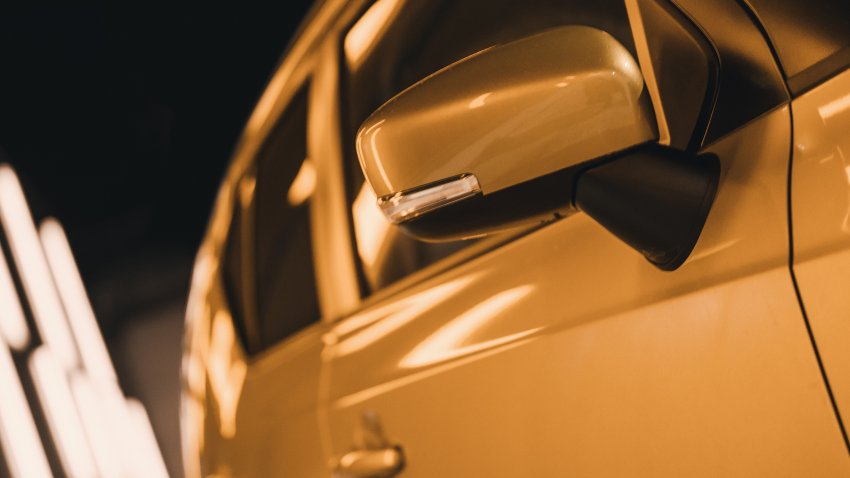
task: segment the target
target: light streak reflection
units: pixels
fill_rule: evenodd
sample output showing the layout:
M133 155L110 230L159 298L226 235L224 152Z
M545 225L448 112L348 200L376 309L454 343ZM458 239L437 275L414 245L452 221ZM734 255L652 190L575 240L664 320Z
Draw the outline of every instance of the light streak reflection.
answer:
M357 352L366 348L404 326L422 314L459 293L474 281L478 274L471 274L447 282L437 286L414 294L402 300L384 308L364 313L362 317L354 317L339 325L345 328L352 327L345 322L353 321L353 323L364 322L364 328L337 342L333 339L326 350L326 358L343 356Z
M818 108L818 114L824 122L831 117L838 115L850 109L850 94L847 94L836 99L819 107Z
M211 391L215 395L219 410L220 426L220 433L225 437L232 438L236 433L236 415L241 392L247 372L247 367L243 361L234 357L236 337L231 317L223 311L218 311L213 320L209 354L207 365Z
M389 233L390 224L377 205L377 198L369 183L364 181L363 185L352 205L352 211L357 249L371 282L378 282L374 270L379 261Z
M315 190L317 176L315 166L312 160L305 158L302 163L297 174L290 187L287 194L287 198L288 202L291 207L296 207L302 204L312 196Z
M399 11L404 1L398 0L377 0L351 28L345 37L343 48L348 66L352 69L357 69L371 52L386 31L388 26Z
M529 295L535 287L529 284L503 291L477 304L443 326L419 344L398 363L401 368L411 368L424 366L448 360L515 341L537 332L539 328L528 329L520 332L478 342L470 340L477 332L502 315Z

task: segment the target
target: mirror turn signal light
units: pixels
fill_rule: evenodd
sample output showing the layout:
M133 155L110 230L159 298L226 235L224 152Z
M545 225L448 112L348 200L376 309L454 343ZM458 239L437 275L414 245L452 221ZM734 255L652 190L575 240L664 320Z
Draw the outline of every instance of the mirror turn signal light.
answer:
M462 200L478 195L482 193L480 185L476 177L472 174L464 174L457 177L410 190L400 192L379 198L378 205L388 220L394 224L400 224L421 215Z

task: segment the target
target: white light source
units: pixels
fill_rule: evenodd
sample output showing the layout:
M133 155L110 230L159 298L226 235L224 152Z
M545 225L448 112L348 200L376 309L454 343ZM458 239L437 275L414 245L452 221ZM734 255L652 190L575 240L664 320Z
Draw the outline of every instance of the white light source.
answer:
M7 345L0 338L0 398L0 443L6 463L13 478L32 478L53 477L42 445L16 369Z
M96 381L117 381L116 376L111 360L74 259L73 254L61 225L52 218L42 222L39 232L46 257L67 315L71 330L78 346L83 365L89 377Z
M16 265L21 277L40 336L56 355L67 370L73 369L78 362L76 348L66 320L63 308L56 290L28 207L20 184L13 170L8 165L0 165L0 220L7 234Z
M168 474L154 435L148 416L143 406L137 399L127 399L126 407L132 431L133 442L132 446L135 451L136 459L133 467L138 478L168 478Z
M0 165L0 224L5 232L24 291L43 343L29 357L29 369L50 436L57 452L63 475L72 478L167 477L167 472L145 411L138 401L126 399L118 384L117 377L63 229L57 221L48 218L37 232L17 176L9 166ZM36 426L29 405L7 343L22 351L28 350L30 334L9 266L0 250L0 398L0 445L12 477L50 477L52 473Z
M103 478L121 478L125 476L120 459L122 451L122 444L111 435L109 422L110 414L104 408L104 403L93 383L83 373L73 373L70 378L71 391L78 408L85 433L88 439L99 474Z
M65 472L70 477L98 477L97 469L68 383L67 375L48 348L41 346L30 356L29 365L37 393L48 422L48 426Z
M105 382L101 383L93 383L101 409L101 414L106 417L105 423L112 447L117 452L119 463L123 470L123 476L134 476L139 452L137 442L141 439L135 436L136 431L127 409L125 397L116 383Z
M8 266L1 251L0 252L0 334L11 347L17 350L21 350L28 344L30 337L26 322L15 288Z

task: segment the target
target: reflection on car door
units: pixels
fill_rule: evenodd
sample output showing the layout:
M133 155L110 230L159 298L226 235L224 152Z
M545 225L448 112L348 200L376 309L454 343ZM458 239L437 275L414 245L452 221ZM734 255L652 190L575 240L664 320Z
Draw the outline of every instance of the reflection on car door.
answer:
M322 321L313 255L316 184L321 178L311 157L308 136L312 108L309 81L295 75L279 98L287 104L282 113L269 121L270 127L244 162L237 161L222 190L208 237L199 254L191 300L187 313L187 344L189 352L184 369L186 388L183 407L184 435L188 476L266 476L270 474L304 477L326 476L327 468L318 419L318 395L321 367L322 338L327 326Z
M575 216L548 226L386 299L338 324L325 351L331 375L328 410L333 452L338 455L350 449L363 412L376 412L389 439L403 448L408 464L403 476L848 476L850 464L791 282L788 260L787 177L790 125L789 109L781 106L707 148L721 158L723 175L717 199L696 249L686 263L674 273L661 272L585 216Z
M850 333L848 284L850 280L850 235L850 158L846 154L850 145L850 105L848 101L850 89L850 70L845 72L797 99L793 104L795 139L793 171L791 186L794 247L794 269L801 296L824 367L835 397L836 405L843 417L845 425L850 422Z

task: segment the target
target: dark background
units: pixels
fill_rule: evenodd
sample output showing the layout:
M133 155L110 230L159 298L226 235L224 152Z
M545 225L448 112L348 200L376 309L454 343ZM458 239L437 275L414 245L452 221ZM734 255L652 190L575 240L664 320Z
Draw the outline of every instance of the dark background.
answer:
M288 0L261 4L204 2L195 5L112 2L81 5L60 3L0 9L0 147L20 176L37 220L52 215L64 225L126 391L146 402L171 473L180 476L177 424L177 390L182 318L194 255L204 232L216 190L242 127L312 1Z

